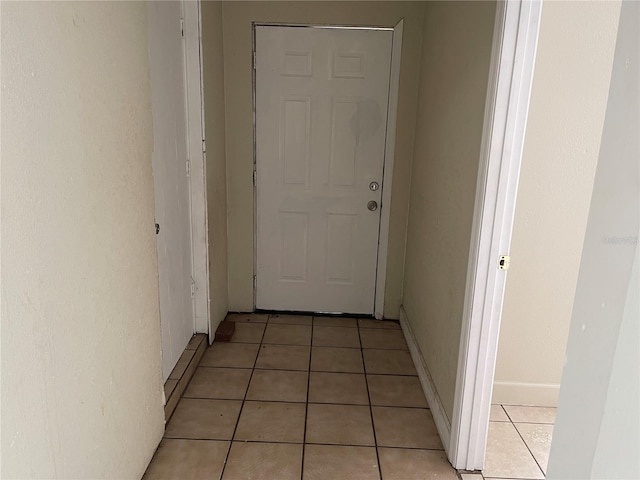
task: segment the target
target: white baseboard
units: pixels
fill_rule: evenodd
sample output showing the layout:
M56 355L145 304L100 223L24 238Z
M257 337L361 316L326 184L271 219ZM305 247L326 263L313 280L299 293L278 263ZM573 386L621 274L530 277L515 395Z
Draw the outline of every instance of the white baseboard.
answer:
M409 321L403 307L400 307L400 324L403 332L423 390L437 429L447 455L449 455L450 440L451 432L451 425L443 407L438 394L419 347Z
M496 404L519 405L529 405L549 407L557 407L560 384L527 383L521 382L509 382L495 381L493 386L492 403Z

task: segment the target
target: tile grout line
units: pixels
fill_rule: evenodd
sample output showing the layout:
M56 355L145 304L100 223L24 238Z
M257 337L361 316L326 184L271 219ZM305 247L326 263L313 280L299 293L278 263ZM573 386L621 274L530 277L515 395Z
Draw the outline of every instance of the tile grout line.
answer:
M317 405L333 405L356 406L367 406L370 404L360 403L316 401L312 402L308 401L272 400L266 399L247 399L247 401L258 401L264 403L279 403L302 404L307 403ZM198 400L227 401L242 401L240 398L236 398L197 396L189 395L191 396L183 396L182 398ZM399 406L395 405L371 404L371 406L383 408L400 408L418 410L430 410L429 407L408 406L404 405ZM344 372L308 372L311 373L325 373L339 375L363 375L363 374ZM279 372L283 370L262 370L256 369L260 371L274 371ZM290 373L304 373L304 371L290 371ZM511 423L503 421L498 423ZM373 374L369 374L369 376L373 376Z
M175 436L171 437L163 437L168 440L184 440L204 442L228 442L228 439L220 438L208 438L192 437ZM253 443L258 444L275 444L298 445L302 445L304 444L299 442L285 441L250 440L242 440L242 444L249 444ZM387 449L406 450L421 451L444 452L444 449L398 446L385 446L381 448ZM371 448L371 445L339 443L308 442L307 445L332 446L340 446L364 448ZM536 480L534 479L517 479L520 480ZM500 477L489 477L492 478L502 478Z
M203 365L199 365L198 368L214 368L236 370L251 370L251 368L243 367L231 367L221 366ZM418 375L409 374L391 373L373 373L370 375L383 376L415 377ZM278 368L273 368L255 367L256 370L284 371L293 372L303 372L306 370L298 370ZM353 371L347 372L328 370L312 370L317 373L343 373L358 374L362 372ZM350 350L361 350L371 350L369 349L360 349L345 347L316 347L314 348L347 348ZM536 423L534 422L518 422L521 423ZM287 346L297 346L295 345L284 345ZM251 345L261 345L255 343ZM301 345L305 347L310 345ZM551 423L546 425L552 425Z
M304 426L303 435L302 454L300 476L301 480L303 480L304 476L304 464L306 448L307 425L308 415L309 397L310 387L311 365L311 361L313 350L313 338L314 326L315 322L314 319L314 315L311 318L311 334L309 350L309 358L307 374L307 386L305 408Z
M259 345L253 362L253 366L251 372L245 391L244 395L233 432L229 441L229 447L227 451L224 462L223 467L220 473L220 480L222 480L225 472L230 455L230 452L232 447L239 423L246 401L246 399L253 375L255 371L255 367L257 362L257 359L260 353L260 347L262 344L262 339ZM263 339L267 329L266 324L262 336Z
M528 444L520 432L515 425L516 424L512 424L518 435L522 440L529 453L539 469L543 476L543 479L546 479L546 473L545 473L537 459L531 450Z
M373 410L369 387L367 375L366 363L364 358L364 354L362 346L362 339L360 333L360 327L358 321L358 338L361 346L360 350L363 364L363 370L366 388L367 388L367 398L368 396L371 423L374 441L374 445L377 462L379 476L380 480L383 480L381 465L378 446L375 426L373 414Z
M546 479L546 473L543 469L524 438L516 426L511 417L501 403L502 408L507 415L511 424L516 432L523 442L527 450L536 464L543 476L543 479Z

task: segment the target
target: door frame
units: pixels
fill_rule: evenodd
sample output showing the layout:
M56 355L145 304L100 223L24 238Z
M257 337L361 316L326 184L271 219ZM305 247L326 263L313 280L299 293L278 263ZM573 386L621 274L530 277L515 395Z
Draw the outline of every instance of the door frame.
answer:
M455 468L469 470L482 470L484 466L491 401L507 269L499 269L500 256L509 256L519 174L524 142L542 8L542 0L515 0L497 3L497 7L478 176L468 266L465 298L452 422L449 442L446 446L449 459Z
M383 29L392 31L392 45L389 90L385 139L385 148L383 164L382 195L380 206L380 215L375 286L374 297L373 314L378 320L383 318L388 250L388 242L390 219L390 211L394 163L401 59L404 20L401 19L395 26L370 26L328 25L258 22L252 22L252 51L254 66L252 70L253 132L253 178L254 214L254 262L253 285L253 307L256 311L257 279L257 169L256 134L257 125L256 114L256 73L255 66L256 44L256 27L261 26L336 29L372 30Z
M400 20L393 28L392 50L389 93L386 136L385 141L385 154L383 167L382 197L380 206L381 210L378 246L378 258L376 270L376 284L374 302L374 317L381 320L384 316L384 304L386 288L386 278L388 254L388 243L390 220L391 195L395 154L396 131L400 74L403 31L404 20Z
M190 191L190 205L191 247L192 294L194 318L194 333L211 333L210 313L207 198L206 181L206 148L204 131L203 74L201 51L201 19L200 0L194 1L181 0L183 16L182 21L185 56L185 91L187 118L187 135L188 171Z

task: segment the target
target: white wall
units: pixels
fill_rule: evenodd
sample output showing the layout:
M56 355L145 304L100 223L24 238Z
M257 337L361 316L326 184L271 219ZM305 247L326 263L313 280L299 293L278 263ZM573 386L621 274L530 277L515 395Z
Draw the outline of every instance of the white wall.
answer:
M495 14L495 2L428 2L424 22L420 89L412 177L404 280L403 307L445 411L451 420L453 408L468 259L475 195Z
M511 263L507 279L494 386L493 403L556 405L587 217L605 113L620 2L544 2L517 201L511 250Z
M224 64L223 59L222 8L221 2L207 1L201 3L203 80L204 84L204 98L206 153L207 201L209 240L209 263L211 331L214 332L219 324L225 317L228 310L227 227L227 172L225 150Z
M384 314L386 318L398 318L402 283L411 160L413 153L416 100L418 91L422 20L424 11L424 2L270 2L243 2L223 2L225 99L226 107L226 144L228 187L229 278L229 309L233 311L253 311L254 236L252 167L253 157L252 77L251 64L252 32L251 21L320 24L394 26L404 17L404 32L399 93L395 159L393 181Z
M636 2L623 2L605 123L583 250L567 349L567 358L564 370L547 479L640 479L640 462L638 456L640 449L640 345L639 328L640 324L638 272L638 240L640 232L640 146L637 139L640 128L640 52L640 5Z
M146 10L144 3L45 3L1 2L2 111L2 198L2 310L2 374L1 397L2 425L2 478L141 478L163 432L160 334L151 158L152 136Z

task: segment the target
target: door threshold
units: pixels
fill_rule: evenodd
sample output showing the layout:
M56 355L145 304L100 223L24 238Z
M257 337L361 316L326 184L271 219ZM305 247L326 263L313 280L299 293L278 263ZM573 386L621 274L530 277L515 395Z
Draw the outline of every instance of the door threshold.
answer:
M287 310L275 310L259 309L255 309L255 313L261 314L280 315L295 315L310 316L333 317L341 317L358 318L371 319L375 318L373 314L357 314L341 312L311 312L307 311Z

